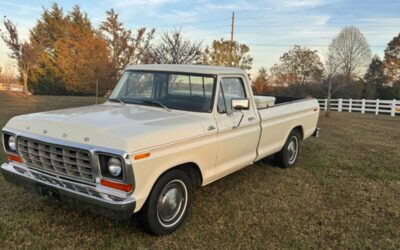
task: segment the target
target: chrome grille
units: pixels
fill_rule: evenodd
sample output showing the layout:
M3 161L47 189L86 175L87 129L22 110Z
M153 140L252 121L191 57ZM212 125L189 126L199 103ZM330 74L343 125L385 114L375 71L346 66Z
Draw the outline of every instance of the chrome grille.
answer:
M68 177L76 178L88 181L94 181L94 174L91 160L89 152L82 150L67 147L59 145L48 144L48 143L23 137L18 137L18 152L24 160L26 164L34 168L44 170Z

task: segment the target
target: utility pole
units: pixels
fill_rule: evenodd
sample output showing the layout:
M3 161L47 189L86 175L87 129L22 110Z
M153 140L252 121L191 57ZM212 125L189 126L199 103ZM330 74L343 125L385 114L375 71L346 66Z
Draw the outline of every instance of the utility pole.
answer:
M98 86L99 88L98 83L98 79L96 79L96 96L95 101L96 99L96 104L98 104Z
M231 63L230 61L231 65L229 66L234 66L232 65L233 63L233 42L234 30L234 26L235 12L232 12L231 23L231 29L230 46L230 51Z
M231 21L231 43L233 42L234 28L234 22L235 16L235 12L232 12Z

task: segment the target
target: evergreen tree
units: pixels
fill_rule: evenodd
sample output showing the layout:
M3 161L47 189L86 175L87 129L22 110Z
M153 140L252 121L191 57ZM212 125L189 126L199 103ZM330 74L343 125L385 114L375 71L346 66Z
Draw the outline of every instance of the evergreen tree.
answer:
M372 59L372 60L364 77L365 84L364 93L364 97L367 99L374 99L379 96L376 93L378 88L379 88L385 83L384 64L380 58L378 57L380 56L375 55Z

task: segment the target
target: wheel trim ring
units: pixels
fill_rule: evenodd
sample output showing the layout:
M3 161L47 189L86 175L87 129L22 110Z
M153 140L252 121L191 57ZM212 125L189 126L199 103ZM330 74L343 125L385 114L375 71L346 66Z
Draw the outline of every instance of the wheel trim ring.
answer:
M288 154L290 150L292 152L290 157L288 157L288 162L289 164L293 164L296 161L298 153L298 140L296 136L292 136L288 144ZM293 145L293 149L292 150L290 149L291 145Z
M188 201L188 193L187 188L184 182L180 180L176 179L171 181L167 184L165 186L161 192L160 195L157 200L157 207L156 211L157 215L157 218L160 224L165 227L172 227L174 226L181 221L182 218L185 213ZM165 193L167 193L170 185L172 185L172 184L180 186L180 189L181 187L183 192L182 197L182 202L179 204L179 208L177 212L169 221L165 221L161 218L159 208L160 210L159 204L159 200L161 196ZM171 223L167 223L169 222L173 222Z

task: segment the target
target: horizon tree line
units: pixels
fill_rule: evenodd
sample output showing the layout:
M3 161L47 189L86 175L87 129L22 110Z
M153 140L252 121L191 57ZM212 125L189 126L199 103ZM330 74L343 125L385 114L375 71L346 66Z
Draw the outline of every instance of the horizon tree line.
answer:
M125 27L113 9L106 11L106 18L97 28L93 26L85 12L76 5L66 13L54 2L49 9L45 9L31 30L27 41L22 41L19 36L15 24L8 19L4 19L5 30L0 33L1 37L11 51L10 56L15 61L21 77L24 83L25 95L29 94L27 88L35 94L76 95L93 95L97 82L102 94L113 88L126 66L130 64L156 63L175 64L199 64L234 67L251 70L253 61L249 46L235 41L217 39L203 48L202 41L192 41L184 37L180 29L162 33L156 40L156 30L143 27L133 31ZM362 33L355 27L344 27L340 33L333 38L322 61L317 51L297 45L282 55L277 63L269 69L262 66L253 80L253 91L260 94L311 95L317 97L347 96L375 98L400 98L400 34L392 39L385 50L385 55L383 60L376 56L373 57L367 41Z

